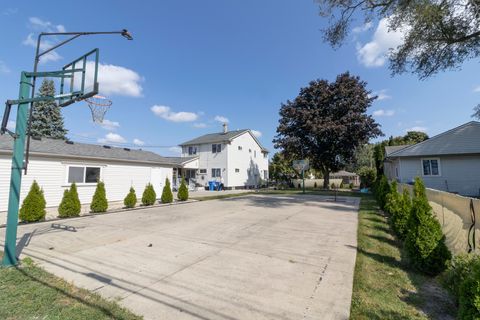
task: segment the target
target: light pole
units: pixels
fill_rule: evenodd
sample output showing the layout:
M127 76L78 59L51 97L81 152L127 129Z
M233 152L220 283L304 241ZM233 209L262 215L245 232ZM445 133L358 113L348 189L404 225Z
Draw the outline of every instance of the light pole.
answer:
M100 35L119 34L128 40L133 40L132 36L127 29L124 29L120 31L106 31L84 32L43 32L38 35L34 63L33 73L36 73L38 68L38 64L42 56L56 49L77 38L81 36L88 35ZM71 36L71 37L49 48L42 52L40 52L41 39L45 36ZM30 106L28 125L27 137L26 146L26 154L24 166L25 174L27 173L27 168L29 160L30 136L31 125L31 121L34 103L32 102ZM36 78L35 76L32 78L31 95L32 100L35 96L35 92Z

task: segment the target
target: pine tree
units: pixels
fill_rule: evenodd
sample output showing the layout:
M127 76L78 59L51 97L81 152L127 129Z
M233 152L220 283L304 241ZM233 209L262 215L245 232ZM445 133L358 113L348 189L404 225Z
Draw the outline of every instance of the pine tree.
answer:
M170 186L170 182L168 178L166 178L165 185L162 192L161 201L163 203L172 203L173 201L173 194Z
M179 201L184 201L188 200L189 194L188 189L186 185L185 179L182 177L181 185L180 185L177 196Z
M61 110L57 105L55 101L41 101L35 103L32 112L32 118L30 134L33 136L45 137L57 139L64 139L68 131L64 127L64 122ZM38 92L38 96L54 96L55 94L54 80L44 79Z
M19 217L21 221L27 222L31 222L43 220L45 218L46 212L45 208L46 206L46 202L44 197L43 190L39 186L35 180L34 180L28 194L24 200L22 204L21 208L19 212Z
M104 182L99 181L92 199L92 202L90 206L91 212L95 213L106 212L108 208L108 202L106 196L106 192Z

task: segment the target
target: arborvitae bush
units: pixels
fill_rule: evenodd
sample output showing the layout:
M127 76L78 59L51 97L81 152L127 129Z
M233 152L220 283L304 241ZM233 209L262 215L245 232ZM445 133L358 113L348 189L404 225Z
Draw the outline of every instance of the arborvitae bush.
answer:
M134 208L137 202L137 199L135 191L133 187L131 187L128 194L127 195L124 199L124 204L126 208Z
M381 209L383 210L385 206L386 196L390 189L387 178L383 175L375 182L374 191L374 193L378 203Z
M302 184L298 183L298 189L301 189L301 185Z
M94 194L92 200L90 207L91 212L96 213L106 212L108 208L108 201L106 197L106 192L104 182L98 181L97 186Z
M445 237L442 232L441 226L437 219L433 216L432 209L429 204L426 195L425 187L421 179L417 177L415 180L413 195L411 214L408 223L408 231L405 243L405 247L411 262L418 270L430 275L436 275L446 268L446 261L450 259L451 255L445 244Z
M37 221L44 220L46 213L45 206L46 208L46 202L43 191L39 186L36 181L33 181L29 193L23 201L21 208L19 212L19 217L21 221L28 222L32 222Z
M476 259L472 260L469 267L470 271L465 278L465 280L461 283L459 293L459 300L458 298L459 308L458 319L467 319L476 320L480 319L480 259Z
M332 182L330 187L331 189L335 189L336 186L334 182Z
M177 196L179 201L184 201L188 200L189 194L188 189L185 182L185 179L182 177L181 185L180 185Z
M344 188L343 180L340 184L339 188L342 189Z
M349 189L353 189L354 188L354 184L352 183L349 184Z
M58 209L59 217L63 218L68 217L72 217L79 216L81 211L81 205L75 183L72 183L71 188L65 190L62 200Z
M166 178L165 185L162 192L161 201L163 203L172 203L173 201L173 194L170 186L170 182L168 178Z
M389 188L389 192L386 194L385 199L385 211L389 213L393 216L398 212L400 203L400 195L397 190L397 183L398 182L394 181L390 184Z
M154 204L156 200L156 193L152 184L148 183L146 186L142 196L142 204L145 206L149 206Z
M314 184L314 188L318 188L317 182L315 180Z
M408 225L411 213L412 207L412 203L409 191L407 188L404 188L402 194L399 199L399 208L392 217L392 224L395 231L400 239L403 240L405 239L408 231Z

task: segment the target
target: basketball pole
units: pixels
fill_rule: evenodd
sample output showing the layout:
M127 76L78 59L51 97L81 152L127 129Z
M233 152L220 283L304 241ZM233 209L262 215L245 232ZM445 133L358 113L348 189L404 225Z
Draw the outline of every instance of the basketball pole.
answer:
M15 266L18 262L16 252L16 243L20 192L24 157L25 143L29 106L29 102L26 102L18 104L14 142L13 149L12 162L8 208L5 242L4 254L2 262L2 266ZM21 73L19 100L25 100L30 96L31 84L31 78L27 77L26 72Z

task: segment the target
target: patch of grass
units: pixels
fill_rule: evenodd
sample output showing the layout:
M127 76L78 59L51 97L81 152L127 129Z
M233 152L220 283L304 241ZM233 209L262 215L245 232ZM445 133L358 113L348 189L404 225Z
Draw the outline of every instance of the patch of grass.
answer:
M351 319L455 319L456 308L446 291L441 288L437 280L418 273L407 265L401 244L392 233L386 217L379 210L377 203L371 195L363 195L361 202L359 214L358 243L351 308Z
M17 319L62 319L77 320L115 319L130 320L143 318L134 314L112 301L105 300L98 295L76 287L36 266L30 258L25 258L18 267L0 268L0 319L10 320Z

